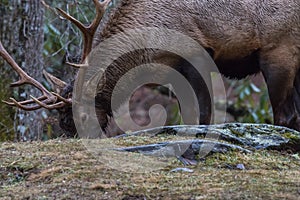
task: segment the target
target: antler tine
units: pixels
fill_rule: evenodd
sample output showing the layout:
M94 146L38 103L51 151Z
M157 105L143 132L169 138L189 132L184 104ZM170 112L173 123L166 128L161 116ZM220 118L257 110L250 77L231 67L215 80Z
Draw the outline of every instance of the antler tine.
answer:
M26 105L35 103L35 100L34 102L31 98L30 100L26 100L18 103L21 103L22 105ZM2 102L6 103L7 105L14 106L15 104L15 103L2 100ZM37 99L40 101L45 101L43 100L47 99L47 97L43 95L43 96L38 97ZM13 98L10 98L11 101ZM14 100L16 101L15 98Z
M5 49L0 40L0 56L4 58L13 69L17 72L20 77L21 78L17 81L11 84L12 87L20 86L21 85L28 84L32 85L38 89L42 92L42 96L30 100L26 100L21 102L16 101L14 98L10 98L11 102L3 101L9 105L15 106L27 111L34 110L38 109L42 107L47 108L49 107L49 104L54 104L57 100L58 98L50 92L40 83L31 77L24 71L21 68L14 60ZM28 105L33 103L37 103L37 101L42 102L42 104L34 105ZM64 103L65 105L65 102L61 102Z
M61 108L65 106L67 104L63 101L61 101L57 103L53 104L48 104L44 102L40 101L36 98L30 95L30 96L34 102L35 102L41 107L45 108L49 110Z
M14 60L8 53L0 41L0 56L2 56L10 65L19 75L21 79L18 81L11 84L12 87L18 86L28 83L26 84L30 84L34 86L42 91L44 95L49 96L51 93L44 88L41 83L40 83L31 77L24 71L22 69Z
M72 100L69 98L67 99L58 94L54 92L52 92L53 95L57 97L57 98L63 102L67 103L68 104L72 104Z
M88 26L83 25L82 23L61 9L60 8L56 8L59 13L65 18L70 21L76 26L79 28L83 35L84 40L83 51L81 61L84 61L87 56L90 52L92 48L92 43L94 35L96 31L108 5L111 1L112 0L104 0L103 2L99 2L99 0L93 0L94 3L96 8L96 15L92 23ZM74 64L70 64L68 65L74 66Z
M27 111L31 111L36 110L42 107L43 106L38 105L28 106L24 105L21 103L17 101L13 98L11 98L9 99L13 102L8 102L8 105L15 106L22 109L23 110Z
M96 30L104 14L106 9L111 1L112 0L105 0L101 2L98 1L100 0L93 0L94 3L96 7L96 16L95 18L89 27L89 29L95 33Z
M8 53L4 47L3 46L1 40L0 42L0 56L2 56L15 71L19 74L21 79L18 81L11 84L12 87L21 85L25 83L26 79L30 78L29 77L17 64L13 59Z
M81 32L85 35L86 34L90 34L87 31L86 25L85 27L80 21L79 21L67 13L63 10L59 8L56 8L56 9L62 16L63 17L68 20L72 22L75 26L79 28Z
M88 67L88 64L78 64L67 62L66 63L66 64L77 69L81 68L85 68Z

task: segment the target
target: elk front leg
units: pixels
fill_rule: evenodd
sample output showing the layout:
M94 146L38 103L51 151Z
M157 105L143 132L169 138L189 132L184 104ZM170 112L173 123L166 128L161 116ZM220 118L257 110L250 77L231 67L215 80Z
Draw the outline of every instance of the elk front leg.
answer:
M300 131L300 90L299 57L299 50L296 46L290 45L284 45L274 49L265 51L262 51L260 61L261 65L261 69L265 78L268 88L269 95L272 106L274 117L274 123L278 125L289 127Z
M188 81L192 87L197 99L197 102L200 114L199 117L199 124L209 124L211 123L212 113L212 101L213 103L212 97L209 91L213 91L211 89L211 80L210 73L204 71L200 73L192 66L188 63L182 61L177 69L185 78ZM189 119L190 117L190 113L194 110L193 105L189 105L188 108L189 110L181 110L184 119ZM189 120L185 121L185 124L195 124L194 120L192 118L189 122ZM188 96L185 98L192 98L192 96ZM206 77L201 77L204 76Z
M103 132L106 133L106 129L108 125L109 119L112 115L111 105L110 103L111 95L110 91L106 92L106 93L102 91L103 92L98 93L96 97L95 98L96 113L98 120L99 124Z

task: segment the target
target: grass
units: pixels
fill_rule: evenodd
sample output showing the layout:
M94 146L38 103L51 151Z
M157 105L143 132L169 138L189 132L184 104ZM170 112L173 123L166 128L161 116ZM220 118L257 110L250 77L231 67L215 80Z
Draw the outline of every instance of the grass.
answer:
M148 170L136 172L122 169L124 162L111 151L99 157L87 150L84 141L75 139L58 139L45 142L11 143L0 143L0 199L300 199L300 161L299 154L292 154L274 151L263 150L248 154L237 152L230 152L226 154L214 154L199 162L197 166L188 167L194 172L171 172L171 170L180 167L185 167L175 159L166 160L162 168L156 168L153 163L153 170ZM120 169L109 165L109 160L119 163ZM245 170L237 170L237 164L244 164ZM146 157L140 164L149 161L151 166L151 159ZM124 145L124 139L112 142ZM142 138L137 144L144 144L146 139ZM130 159L129 153L122 156ZM103 142L111 142L112 139L103 140Z

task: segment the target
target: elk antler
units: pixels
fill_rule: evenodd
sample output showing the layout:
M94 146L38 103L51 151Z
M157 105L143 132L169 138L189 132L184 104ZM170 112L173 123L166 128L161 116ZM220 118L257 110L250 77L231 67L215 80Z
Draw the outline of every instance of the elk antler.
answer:
M83 25L80 21L71 16L61 9L60 8L56 8L63 17L70 21L79 28L83 35L84 41L83 51L82 55L81 62L83 62L92 49L92 43L94 35L101 20L104 14L107 7L111 0L105 0L101 2L98 1L100 0L93 0L94 3L96 8L96 14L95 18L92 23L88 26ZM81 66L77 64L68 63L68 64L77 68Z
M0 40L0 54L18 74L20 76L19 80L11 84L11 87L15 87L20 86L25 84L29 84L32 85L37 88L42 92L42 96L41 96L37 98L31 96L31 98L33 99L20 102L16 101L14 98L10 98L11 102L4 101L5 103L9 105L18 107L24 110L34 110L38 109L42 107L49 109L55 109L63 107L67 104L71 104L71 99L65 99L57 94L49 92L43 85L31 77L25 72L20 67L9 54L3 46ZM61 101L56 101L59 100ZM30 105L33 104L35 105Z

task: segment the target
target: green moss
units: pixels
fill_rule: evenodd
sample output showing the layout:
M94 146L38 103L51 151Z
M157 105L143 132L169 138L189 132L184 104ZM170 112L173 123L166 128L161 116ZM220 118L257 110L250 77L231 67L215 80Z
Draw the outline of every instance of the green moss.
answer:
M299 135L294 135L296 134L289 132L287 132L283 134L284 137L288 139L299 141L300 141L300 139ZM300 142L299 143L300 145Z

